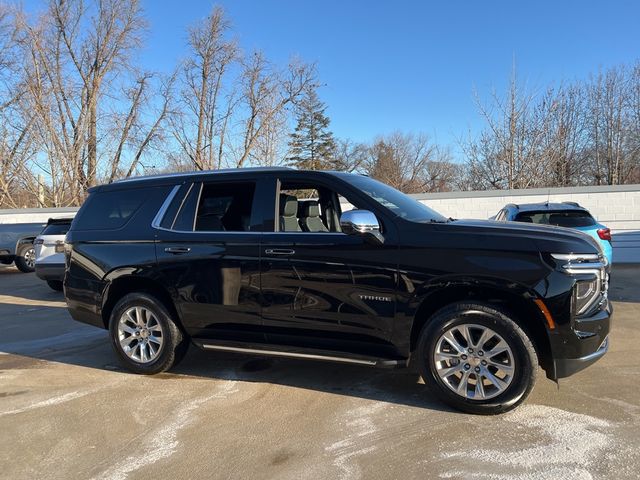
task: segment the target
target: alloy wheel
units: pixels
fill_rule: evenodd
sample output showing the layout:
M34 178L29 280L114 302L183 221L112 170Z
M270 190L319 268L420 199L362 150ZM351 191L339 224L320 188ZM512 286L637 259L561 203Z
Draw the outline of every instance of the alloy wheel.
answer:
M135 306L128 309L123 313L119 320L118 327L118 339L121 349L128 357L137 362L144 364L152 362L158 357L162 349L164 342L164 336L162 327L154 313L150 310L144 307Z
M476 324L461 324L450 328L443 333L437 341L433 355L433 359L437 373L441 380L448 388L461 397L474 400L485 400L495 397L505 391L513 380L516 367L512 350L508 343L495 331L485 326Z
M25 251L24 255L24 259L25 263L30 269L34 269L35 267L35 249L32 247Z

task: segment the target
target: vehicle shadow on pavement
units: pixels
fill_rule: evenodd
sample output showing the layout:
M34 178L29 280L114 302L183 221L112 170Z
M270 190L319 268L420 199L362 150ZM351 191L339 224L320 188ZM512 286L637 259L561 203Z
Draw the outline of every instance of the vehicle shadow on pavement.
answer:
M175 388L175 383L188 378L193 378L268 384L391 403L439 411L454 412L435 398L421 381L418 374L410 370L390 370L330 363L292 359L274 359L265 357L202 351L192 344L183 362L171 371L150 377L159 382L170 382ZM129 377L133 382L138 375L129 372L119 362L109 343L107 331L93 329L81 335L74 333L44 339L24 340L11 344L0 343L0 351L12 355L0 355L0 371L15 368L36 368L44 362L51 362L106 371Z

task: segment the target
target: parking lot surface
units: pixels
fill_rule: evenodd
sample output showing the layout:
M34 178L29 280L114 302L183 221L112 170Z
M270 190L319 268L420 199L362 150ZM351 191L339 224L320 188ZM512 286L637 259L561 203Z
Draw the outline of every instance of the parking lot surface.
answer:
M127 373L118 364L104 331L72 321L67 312L62 294L54 292L32 274L21 274L14 268L0 268L0 478L17 479L237 478L318 479L456 478L487 479L637 479L640 471L640 328L640 265L614 268L611 295L615 310L610 352L594 366L556 385L541 375L529 400L515 411L493 418L456 413L437 401L413 373L325 363L202 352L192 346L185 360L173 372L148 378Z

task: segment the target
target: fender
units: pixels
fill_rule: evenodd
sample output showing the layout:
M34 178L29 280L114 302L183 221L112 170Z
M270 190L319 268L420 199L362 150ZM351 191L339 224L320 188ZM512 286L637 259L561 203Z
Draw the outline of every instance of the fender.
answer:
M525 312L519 319L525 328L537 337L541 332L540 340L548 343L548 334L544 317L534 300L542 297L535 289L509 279L489 276L447 275L433 278L418 285L411 292L403 288L403 278L400 274L400 286L397 299L397 310L394 334L394 341L402 354L410 354L421 329L431 316L439 309L453 302L476 300L483 303L496 302L503 303L507 309L520 313Z

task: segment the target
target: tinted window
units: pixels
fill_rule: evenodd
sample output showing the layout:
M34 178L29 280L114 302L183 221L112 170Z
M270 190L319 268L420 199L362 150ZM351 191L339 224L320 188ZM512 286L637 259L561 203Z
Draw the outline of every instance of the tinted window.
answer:
M547 211L543 212L525 212L518 214L515 220L519 222L554 225L570 228L590 227L595 225L596 223L592 216L587 211Z
M194 184L184 200L171 229L181 231L249 231L251 218L255 184L247 182L243 183L220 183Z
M195 230L200 231L249 231L255 187L255 183L212 183L203 185L198 206L195 224Z
M194 229L195 213L199 198L202 185L201 183L191 185L187 195L179 205L179 210L174 222L168 228L179 231L193 231Z
M71 220L67 223L53 223L46 226L41 233L41 235L66 235L71 225Z
M95 192L90 195L74 220L74 227L79 230L96 230L117 229L123 227L132 216L143 204L150 194L147 188L139 188L128 190L119 190L103 192Z
M185 184L180 186L178 190L174 196L163 217L159 225L163 228L172 228L178 212L184 201L185 195L189 192L192 185L190 184Z

